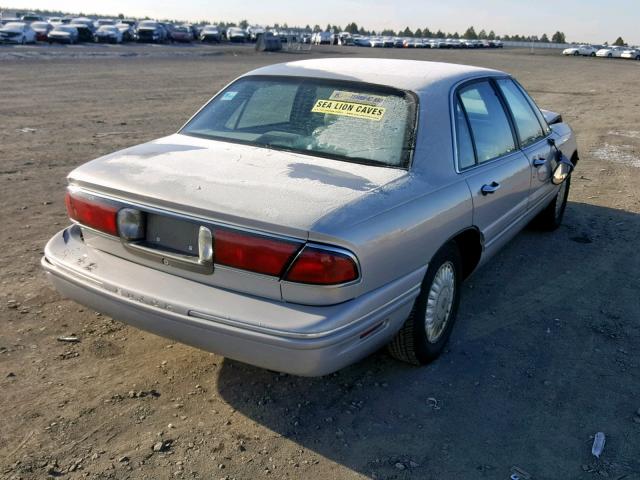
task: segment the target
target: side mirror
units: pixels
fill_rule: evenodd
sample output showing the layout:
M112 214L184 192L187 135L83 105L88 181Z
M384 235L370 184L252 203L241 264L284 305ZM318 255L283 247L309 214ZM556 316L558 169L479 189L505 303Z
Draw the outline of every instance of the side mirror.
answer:
M573 170L574 166L572 162L557 148L557 164L553 172L551 180L554 185L559 185L563 183L569 176Z

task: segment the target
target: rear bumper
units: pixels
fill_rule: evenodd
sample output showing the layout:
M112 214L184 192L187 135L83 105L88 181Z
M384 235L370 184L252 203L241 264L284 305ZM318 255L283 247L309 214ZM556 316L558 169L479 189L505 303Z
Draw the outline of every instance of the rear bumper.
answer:
M320 307L290 304L223 290L152 269L87 247L80 239L77 227L71 227L55 235L46 246L42 265L57 290L64 296L138 328L234 359L268 369L304 376L316 376L331 373L368 355L388 342L406 319L418 293L424 269L420 269L379 289L338 305Z

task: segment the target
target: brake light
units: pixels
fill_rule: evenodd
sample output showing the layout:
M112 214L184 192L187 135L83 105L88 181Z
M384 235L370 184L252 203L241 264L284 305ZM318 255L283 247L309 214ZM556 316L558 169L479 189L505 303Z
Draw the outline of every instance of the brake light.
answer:
M297 252L301 245L300 243L276 239L268 237L223 229L216 229L214 233L214 249L215 263L272 276L280 276L290 261L293 255Z
M332 250L313 247L306 247L296 259L286 275L285 280L293 282L323 285L332 285L346 283L358 279L358 268L355 261L351 255Z
M69 217L82 225L114 236L118 236L117 223L116 218L119 207L113 204L98 200L89 196L80 195L67 191L65 198L65 203Z

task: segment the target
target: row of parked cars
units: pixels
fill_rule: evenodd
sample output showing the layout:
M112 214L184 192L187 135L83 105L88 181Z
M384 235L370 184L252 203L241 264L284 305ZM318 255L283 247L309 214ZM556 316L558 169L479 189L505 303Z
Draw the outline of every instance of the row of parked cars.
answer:
M444 38L420 38L381 36L367 36L345 32L337 34L330 32L315 32L310 39L310 43L318 45L322 44L349 45L368 47L393 48L436 48L453 49L498 48L503 48L503 43L499 40L479 40Z
M568 56L585 56L607 58L620 58L638 60L640 61L640 47L618 46L586 45L577 45L563 50L562 54Z
M198 26L187 24L179 25L151 20L119 19L92 19L84 17L54 17L46 19L35 15L27 15L21 18L0 19L0 43L25 44L39 42L74 44L81 42L99 42L108 43L137 42L160 43L197 41L219 43L223 41L242 42L253 40L261 32L255 27L250 31L233 27L222 29L215 25Z

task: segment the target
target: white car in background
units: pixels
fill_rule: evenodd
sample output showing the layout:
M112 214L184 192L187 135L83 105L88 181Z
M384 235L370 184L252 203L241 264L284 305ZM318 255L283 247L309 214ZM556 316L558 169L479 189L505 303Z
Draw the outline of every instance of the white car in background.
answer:
M246 31L240 28L234 27L229 27L226 32L227 38L230 42L235 42L244 43L247 39L247 35Z
M580 46L571 47L563 50L562 54L569 56L595 56L598 49L590 45L578 45Z
M610 47L606 47L601 49L596 52L596 57L613 58L620 58L625 50L627 50L627 47L614 46Z
M29 24L22 22L11 22L0 28L0 43L13 43L17 44L36 43L36 33Z
M623 51L622 55L621 53L621 58L629 59L640 60L640 48L631 48Z
M328 44L332 44L333 42L333 38L334 36L332 32L326 31L322 31L324 32L317 32L313 34L312 39L312 43L315 45Z

